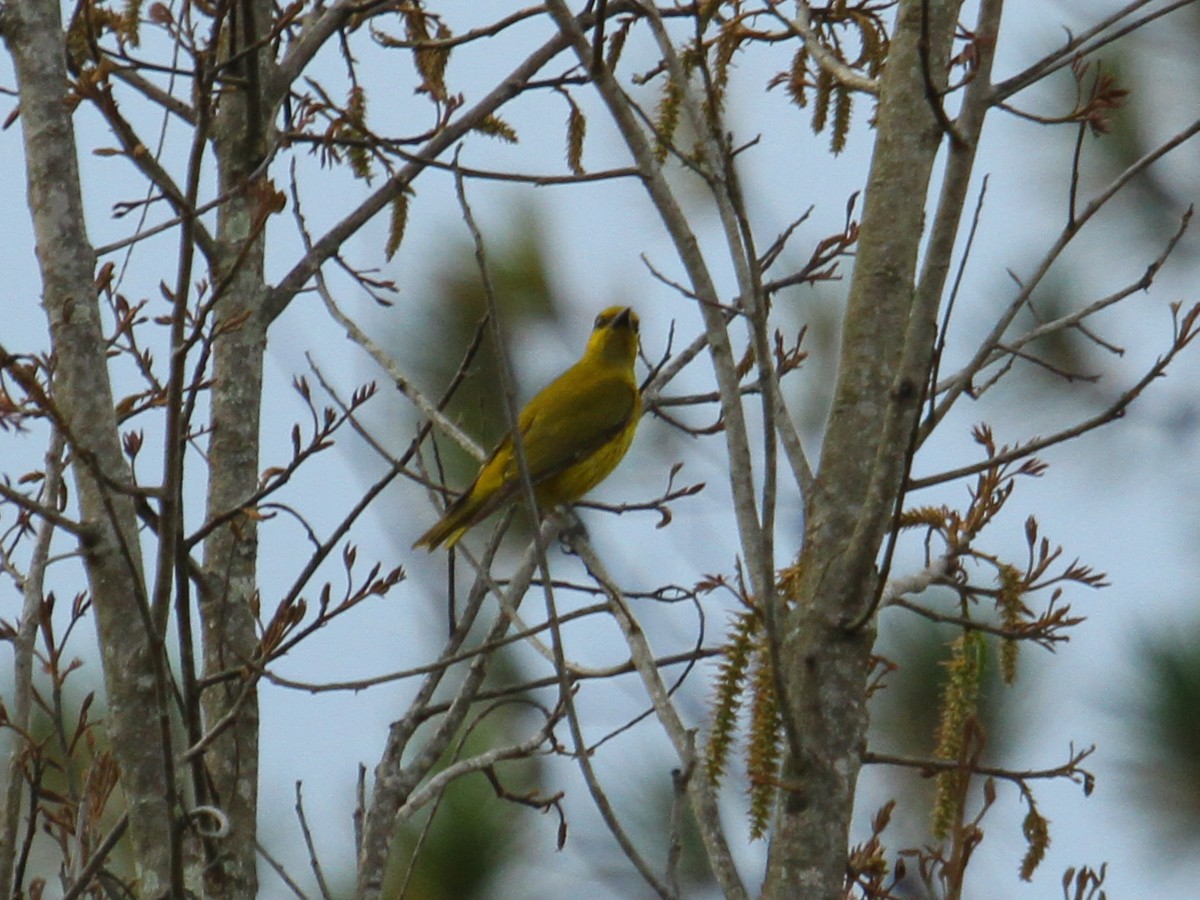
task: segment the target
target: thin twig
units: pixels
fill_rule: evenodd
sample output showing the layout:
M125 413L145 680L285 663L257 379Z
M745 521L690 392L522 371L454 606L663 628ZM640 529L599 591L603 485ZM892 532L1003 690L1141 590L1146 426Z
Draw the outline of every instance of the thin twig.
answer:
M299 900L308 900L307 896L296 882L287 872L283 865L272 856L261 843L256 841L256 851L268 864L277 875Z
M810 55L823 70L844 86L875 96L879 95L879 84L877 80L859 73L842 61L820 38L812 24L812 11L808 0L797 0L795 19L789 19L779 12L774 3L767 3L767 10L794 35L801 38Z
M605 591L610 603L610 609L625 638L638 673L655 709L656 716L674 747L683 771L688 773L687 790L692 810L709 854L710 862L726 896L735 900L747 900L748 894L733 864L732 855L722 828L713 790L701 767L697 766L693 732L684 726L654 663L654 658L644 633L632 614L622 593L587 540L581 537L574 537L573 547L592 576Z
M324 263L334 256L348 239L403 192L408 191L413 181L426 167L426 162L413 161L395 173L388 181L314 242L304 255L278 283L264 306L263 315L268 322L277 317L287 306L296 294L307 285ZM419 155L421 160L435 159L471 131L477 128L502 105L519 94L525 84L544 66L567 47L567 40L561 35L555 35L526 58L480 101L457 116L427 142Z
M77 900L92 884L92 880L100 871L127 829L129 823L127 814L123 814L117 822L97 847L91 857L81 871L74 883L64 894L62 900Z
M369 900L379 897L392 836L394 817L416 785L436 766L470 709L481 687L491 656L476 656L464 675L445 714L410 760L405 758L409 740L426 717L422 714L440 683L445 670L441 669L427 675L404 717L392 725L376 771L375 786L364 816L359 856L357 896ZM443 652L454 653L471 631L475 616L486 592L481 581L470 591L466 613ZM515 608L527 591L537 567L533 553L527 553L517 567L506 593L510 604ZM485 642L499 640L512 624L509 615L500 613L482 638ZM551 541L558 527L552 519L542 525L542 540ZM499 541L494 541L489 553L495 554ZM490 565L490 557L483 566Z
M992 93L993 102L1004 101L1016 93L1043 79L1059 69L1071 64L1078 57L1090 54L1125 35L1137 30L1155 19L1192 4L1196 0L1177 0L1118 29L1114 27L1123 19L1156 0L1134 0L1078 34L1073 36L1061 47L1053 51L1015 75L995 86Z
M410 794L406 801L396 814L396 821L403 824L430 802L440 797L448 785L455 780L469 774L493 767L498 762L510 759L528 758L547 740L556 720L549 716L533 735L520 742L509 746L493 748L470 758L462 759L448 765Z
M1086 791L1092 780L1092 774L1078 765L1095 751L1094 745L1079 751L1071 750L1069 762L1057 767L1039 769L1017 770L991 766L975 765L970 767L971 773L1008 781L1018 784L1033 780L1054 780L1066 777L1077 783L1083 782ZM957 760L911 757L867 751L863 755L863 764L887 765L918 769L927 774L962 770L963 764Z
M0 497L29 512L38 518L77 537L84 538L88 532L83 524L65 516L55 508L35 500L0 481Z
M910 481L908 490L915 491L976 474L998 464L1003 464L1026 458L1047 448L1075 438L1121 418L1132 402L1155 380L1162 375L1181 347L1175 346L1156 362L1141 379L1128 389L1103 411L1045 437L1035 438L1025 443L1017 445L986 460Z
M0 754L8 760L3 771L4 777L0 811L0 892L7 892L11 886L19 894L21 886L13 882L22 800L24 746L30 729L33 706L33 669L35 645L41 612L45 603L44 584L51 544L57 524L53 519L43 518L37 526L37 534L27 571L20 583L23 600L20 617L11 641L13 648L13 685L6 729L2 729L13 746ZM51 504L57 503L60 493L64 468L63 455L65 441L60 431L53 428L45 457L45 472L41 494ZM29 819L36 819L35 810L30 809Z
M982 180L975 206L971 224L965 246L956 269L954 280L946 302L939 329L929 381L930 385L936 385L947 339L951 319L961 287L966 268L977 234L988 186L989 176L985 175ZM928 402L932 413L935 391L931 389L928 393Z
M315 847L304 810L302 795L302 782L298 780L295 783L295 810L302 832L311 867L318 884L319 889L324 900L332 900L332 895L328 887Z
M991 360L1006 331L1051 267L1088 222L1126 185L1169 152L1200 133L1200 118L1145 154L1112 179L1106 187L1093 198L1079 214L1072 227L1064 228L1038 264L1032 276L1025 282L1017 295L1003 312L968 363L936 388L941 398L932 414L927 416L921 426L920 441L924 441L963 393L969 389L973 379Z

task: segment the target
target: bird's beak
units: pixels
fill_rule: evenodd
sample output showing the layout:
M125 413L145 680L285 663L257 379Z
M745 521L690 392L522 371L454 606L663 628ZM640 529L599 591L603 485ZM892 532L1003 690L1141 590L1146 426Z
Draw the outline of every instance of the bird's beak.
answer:
M630 317L632 311L630 307L624 307L612 321L612 327L630 327L631 324Z

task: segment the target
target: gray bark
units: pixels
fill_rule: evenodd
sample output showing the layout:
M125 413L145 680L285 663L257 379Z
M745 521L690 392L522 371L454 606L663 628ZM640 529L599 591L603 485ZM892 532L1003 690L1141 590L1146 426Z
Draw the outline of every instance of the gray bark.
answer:
M128 812L139 897L167 897L180 874L174 869L173 788L166 723L165 663L160 642L152 633L133 501L118 488L131 483L122 452L106 362L106 348L93 278L95 258L85 227L73 125L67 100L66 51L59 4L53 0L27 0L4 8L3 34L14 61L20 94L28 195L55 365L52 389L53 407L72 452L71 470L81 517L88 530L82 547L96 618L108 706L107 725Z
M226 324L214 344L207 514L210 519L235 509L256 491L259 475L259 434L267 324L261 311L268 292L263 273L262 211L250 184L251 175L268 154L271 111L262 87L270 64L267 51L246 52L270 21L271 4L255 1L236 4L223 37L222 51L241 60L236 66L238 90L223 90L212 130L221 194L230 198L219 209L214 280L218 326ZM255 683L240 679L220 682L203 693L202 704L206 729L231 716L233 722L211 745L205 758L216 805L229 817L230 837L220 843L215 863L205 871L205 892L213 898L249 898L257 894L256 849L259 760L259 713ZM209 535L204 544L205 579L200 608L203 639L203 669L206 675L226 671L250 660L258 642L251 604L257 593L258 531L253 517L238 516Z
M850 630L845 627L870 605L879 579L874 565L905 472L906 456L933 350L932 339L938 296L920 296L914 287L930 175L943 135L926 90L921 57L922 9L928 10L929 68L936 81L943 82L959 3L954 0L902 1L881 88L876 139L842 341L840 371L814 492L809 501L801 573L785 617L781 639L786 708L793 740L782 777L785 786L775 818L764 898L839 898L843 895L850 820L867 726L865 686L874 632L871 626Z

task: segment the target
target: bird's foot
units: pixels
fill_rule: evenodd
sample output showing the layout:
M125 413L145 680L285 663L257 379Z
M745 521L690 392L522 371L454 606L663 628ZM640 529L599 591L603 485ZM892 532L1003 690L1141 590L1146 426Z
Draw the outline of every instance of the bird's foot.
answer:
M582 520L574 510L568 509L559 513L562 523L558 536L562 551L569 555L577 555L575 548L575 543L580 540L588 540L588 531Z

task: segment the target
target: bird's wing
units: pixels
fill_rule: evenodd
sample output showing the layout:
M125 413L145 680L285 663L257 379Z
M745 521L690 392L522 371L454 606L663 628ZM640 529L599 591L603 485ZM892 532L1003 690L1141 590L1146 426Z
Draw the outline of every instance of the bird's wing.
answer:
M619 373L579 373L569 370L530 402L519 423L523 448L532 481L536 483L551 477L593 454L624 430L635 413L637 402L637 387Z
M577 367L570 369L535 396L521 413L518 423L522 446L532 483L537 484L555 476L596 452L628 426L638 407L638 394L634 381L617 372L582 370ZM511 500L520 490L518 463L513 448L513 436L511 431L497 446L484 464L475 482L455 505L462 505L461 521L473 523L482 520Z

